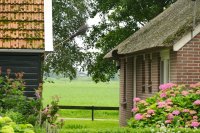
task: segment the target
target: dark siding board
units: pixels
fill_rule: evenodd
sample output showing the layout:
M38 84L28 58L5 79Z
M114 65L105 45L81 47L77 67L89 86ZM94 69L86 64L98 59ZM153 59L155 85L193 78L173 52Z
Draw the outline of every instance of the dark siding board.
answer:
M39 74L38 71L34 73L28 73L24 72L27 74L24 75L24 79L34 79L38 78Z
M35 91L25 91L24 94L28 97L35 97Z
M39 80L37 79L33 79L31 80L25 80L23 81L27 84L25 85L35 85L39 83Z
M5 73L6 68L10 68L12 70L12 74L16 73L17 72L21 72L22 71L28 74L28 71L29 73L31 68L31 73L29 74L36 73L38 72L38 68L36 67L26 67L28 66L24 67L20 67L16 65L15 64L15 68L13 64L11 67L10 67L6 65L2 65L1 63L1 67L3 67Z
M15 73L18 72L24 72L24 76L23 78L26 86L24 94L29 97L35 97L35 89L37 89L39 84L42 80L41 69L42 58L42 54L37 54L29 53L25 54L19 53L0 53L0 66L2 67L3 75L5 75L6 69L9 68L11 69L12 73L11 72L11 77L15 77Z
M32 56L25 56L28 54L24 54L26 53L20 55L17 53L19 55L15 56L12 56L17 54L13 53L8 53L10 54L4 53L6 54L2 53L1 52L2 57L1 55L0 60L5 60L9 58L12 59L14 58L15 59L26 61L30 61L32 58L32 60L37 59L35 57L39 56L35 54L31 54L27 53Z
M37 60L33 60L27 61L20 60L8 59L8 61L4 61L0 60L2 66L7 67L23 67L24 65L25 63L26 65L26 67L37 67L38 65L37 61L36 63ZM23 61L23 65L22 63ZM10 62L11 61L13 62Z

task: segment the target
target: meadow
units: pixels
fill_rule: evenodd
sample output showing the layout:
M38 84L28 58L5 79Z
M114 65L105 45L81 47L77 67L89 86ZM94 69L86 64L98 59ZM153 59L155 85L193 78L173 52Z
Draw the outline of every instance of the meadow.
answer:
M47 105L51 100L52 96L56 95L60 97L60 100L59 105L83 106L105 106L118 107L119 105L119 85L118 81L112 81L108 83L95 83L88 78L79 78L70 82L69 80L62 78L59 79L49 79L47 80L55 82L53 83L46 82L44 85L43 96L43 101L44 105ZM59 113L60 117L67 118L91 118L91 111L89 110L60 110ZM94 113L96 119L118 119L118 111L95 111L95 115Z

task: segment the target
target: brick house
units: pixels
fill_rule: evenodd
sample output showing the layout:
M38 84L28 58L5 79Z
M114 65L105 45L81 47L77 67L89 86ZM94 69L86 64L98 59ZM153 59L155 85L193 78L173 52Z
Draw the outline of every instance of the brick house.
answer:
M14 76L14 73L19 72L24 72L24 79L26 83L26 87L25 94L30 97L35 97L35 90L42 81L42 73L41 69L45 51L53 51L52 30L52 5L51 0L0 0L0 75L6 75L6 72L9 68L11 71L11 76Z
M200 82L200 1L184 0L178 0L178 1L165 10L165 11L153 19L138 31L125 40L116 47L105 56L105 58L111 59L119 61L120 67L120 125L122 126L126 125L127 119L131 118L134 115L131 111L134 105L132 98L139 97L143 99L147 97L151 96L158 91L159 85L164 83L171 82L179 84L189 84L193 83Z

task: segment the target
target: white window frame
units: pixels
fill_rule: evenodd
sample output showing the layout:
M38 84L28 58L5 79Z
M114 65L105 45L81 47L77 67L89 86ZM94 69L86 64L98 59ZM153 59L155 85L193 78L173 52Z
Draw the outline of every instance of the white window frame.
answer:
M170 51L168 50L162 50L160 53L161 61L160 59L160 80L161 84L170 82ZM162 69L161 67L162 67L161 63L163 60L163 68L164 72L162 72L161 73ZM162 81L163 78L163 83ZM163 73L163 75L161 74Z

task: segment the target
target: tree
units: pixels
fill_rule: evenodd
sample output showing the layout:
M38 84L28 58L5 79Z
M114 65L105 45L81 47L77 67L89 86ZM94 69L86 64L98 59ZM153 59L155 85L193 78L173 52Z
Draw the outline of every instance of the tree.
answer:
M53 0L53 21L54 41L54 52L46 54L45 60L44 71L49 72L47 73L52 72L57 74L61 74L71 79L75 77L76 75L76 69L86 58L88 54L84 52L83 48L77 44L74 40L70 40L64 41L76 32L80 26L84 24L87 18L87 10L85 1L79 0Z
M109 81L113 77L116 72L115 64L109 60L103 59L104 55L114 48L117 45L128 37L135 32L142 26L160 13L171 4L176 0L94 0L89 3L90 7L90 17L94 17L96 14L100 14L102 19L101 23L97 26L93 26L92 30L86 39L86 43L88 44L88 47L95 47L96 49L100 49L101 53L96 53L94 57L90 63L87 67L89 73L92 77L95 82L104 81Z
M93 1L85 0L53 0L53 18L54 38L55 52L46 55L44 71L49 72L53 72L57 74L61 74L71 79L76 76L76 68L81 64L82 68L87 70L89 75L91 75L94 81L97 82L101 81L105 82L110 80L114 76L117 71L115 65L113 61L103 59L104 55L121 42L136 31L142 26L150 20L160 13L172 3L176 0L91 0ZM100 14L102 19L99 25L93 26L87 36L82 38L85 40L84 46L78 46L74 40L72 40L62 43L61 42L75 33L78 28L86 21L88 14L92 19L96 14ZM92 52L88 50L92 48L98 49L101 52Z

